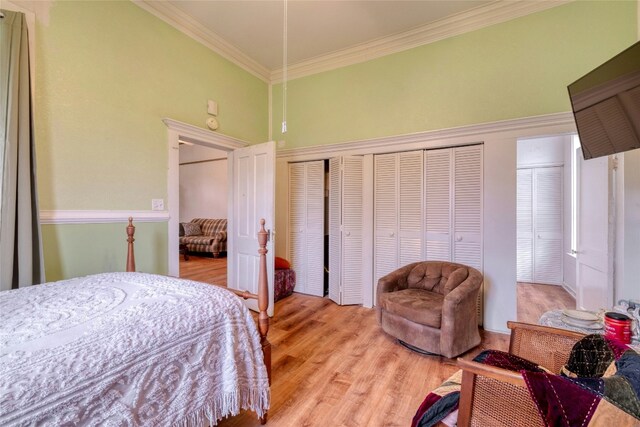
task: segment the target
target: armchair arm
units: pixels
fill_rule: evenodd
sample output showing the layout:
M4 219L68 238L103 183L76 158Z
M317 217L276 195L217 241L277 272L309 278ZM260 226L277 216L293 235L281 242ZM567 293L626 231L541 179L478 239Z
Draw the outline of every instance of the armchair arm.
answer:
M478 330L477 308L478 300L478 295L483 278L477 270L469 268L469 273L466 279L459 285L445 296L442 310L441 331L441 354L451 357L455 356L461 353L460 348L468 349L480 343L480 336ZM453 341L452 337L457 337ZM453 348L454 344L457 348Z
M227 239L227 232L225 231L218 231L215 235L214 239L221 242L222 241L226 241Z
M557 374L566 362L571 351L575 343L585 336L584 334L562 329L509 321L507 325L511 332L509 352L538 364Z

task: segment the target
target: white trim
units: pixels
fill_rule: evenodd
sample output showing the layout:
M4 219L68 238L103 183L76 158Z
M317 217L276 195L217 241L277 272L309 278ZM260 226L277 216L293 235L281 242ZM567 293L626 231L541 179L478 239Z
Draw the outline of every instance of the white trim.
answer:
M270 72L268 68L262 65L247 55L215 33L170 3L165 1L139 0L132 0L133 3L190 37L251 74L266 82L269 82Z
M564 162L545 162L541 163L530 163L523 165L519 165L517 166L517 170L526 169L543 168L556 167L562 167L564 166Z
M178 256L179 242L178 230L179 218L179 140L187 141L195 144L230 152L236 149L248 146L248 142L232 137L168 118L163 118L163 122L167 127L167 148L168 152L167 157L168 164L167 179L167 203L169 215L168 226L168 275L178 277L179 273L179 260ZM232 242L228 240L227 244L231 250ZM229 178L228 185L233 183ZM228 203L233 203L231 198ZM231 173L231 167L228 172Z
M211 131L192 125L165 117L162 121L169 129L178 132L180 140L190 143L200 143L213 144L224 147L222 149L227 151L248 146L249 143L240 139L216 132Z
M40 210L40 220L41 224L83 224L112 223L127 222L129 217L133 217L134 222L164 222L169 220L169 211L159 211L139 210L135 211L123 210Z
M563 282L561 285L561 287L575 299L576 299L576 291L571 288L565 283Z
M488 134L507 132L519 137L524 137L528 135L538 135L541 129L547 133L555 127L559 127L557 134L565 132L575 132L575 124L573 114L569 112L551 114L486 123L401 135L353 141L301 148L282 149L277 151L277 158L285 158L289 161L299 161L326 158L339 155L370 154L378 154L416 149L433 148L481 142L482 138ZM467 141L452 143L453 138L460 139L467 139Z
M514 19L545 10L567 3L571 0L537 1L512 1L500 0L403 32L380 38L293 64L287 67L288 76L290 80L367 61L410 49ZM282 81L282 68L271 71L270 79L272 83L278 83Z
M293 79L363 62L483 28L545 10L568 3L573 0L533 1L529 0L525 1L499 0L410 30L384 37L288 65L288 78ZM226 40L168 2L148 0L131 0L138 6L255 76L268 83L282 82L282 68L271 70L250 57Z

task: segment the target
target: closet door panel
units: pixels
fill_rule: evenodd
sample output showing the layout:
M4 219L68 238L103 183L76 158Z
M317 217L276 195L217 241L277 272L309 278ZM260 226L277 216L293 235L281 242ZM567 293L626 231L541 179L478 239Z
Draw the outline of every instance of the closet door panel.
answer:
M289 252L288 257L296 274L296 291L306 293L307 291L306 268L306 252L307 248L305 236L306 220L306 197L305 174L305 167L304 163L293 163L289 165Z
M534 279L536 283L561 284L563 279L563 248L563 225L562 210L563 198L562 189L563 167L549 167L547 168L536 168L533 175L535 192L535 199L533 220L534 224Z
M454 242L453 255L454 261L470 266L482 271L482 163L482 146L472 146L454 149L454 197L453 218Z
M424 175L423 170L424 162L423 151L414 151L399 153L399 198L398 211L399 223L398 227L399 241L399 267L415 262L424 260L423 241L423 179Z
M434 260L451 261L451 188L451 169L452 163L451 159L452 153L451 148L425 151L425 181L424 185L425 191L425 214L424 218L425 236L425 260Z
M519 169L517 172L517 280L523 282L533 282L533 169Z
M363 157L345 156L343 160L342 181L342 255L341 266L342 276L342 305L362 304L363 274L362 270L363 220L362 203L363 183Z
M341 181L341 158L331 158L329 161L329 298L340 305L341 265L342 242L341 229L341 217L342 207L341 200L342 196Z
M375 209L374 216L375 227L374 246L374 263L375 267L374 276L376 282L383 276L398 268L398 255L397 228L398 218L397 214L398 172L398 154L376 155L374 159L374 173L375 177L374 200Z
M309 294L317 296L323 296L324 292L324 161L305 162L306 170L306 237L305 241L307 285L305 291Z

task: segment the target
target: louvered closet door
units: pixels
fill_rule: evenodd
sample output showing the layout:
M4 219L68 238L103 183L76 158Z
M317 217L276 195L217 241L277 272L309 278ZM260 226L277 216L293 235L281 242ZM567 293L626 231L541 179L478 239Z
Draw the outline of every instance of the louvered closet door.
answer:
M296 274L296 291L306 293L307 291L307 280L306 251L307 247L305 234L306 222L306 196L305 173L305 167L304 163L293 163L289 165L289 253L288 257Z
M340 294L341 276L341 252L342 246L341 223L342 204L341 173L341 158L331 158L329 161L329 298L335 302L341 304Z
M482 190L483 186L482 169L482 145L471 146L453 149L453 251L453 261L473 267L482 272ZM484 283L482 283L478 297L477 308L478 324L483 325L483 319Z
M382 277L398 268L398 241L397 237L398 229L397 199L398 189L398 153L375 155L374 173L375 177L374 200L375 211L374 216L375 227L374 248L375 284Z
M400 188L399 195L399 223L398 227L399 233L399 267L415 262L424 260L423 243L423 181L424 151L416 151L399 153L399 184Z
M306 293L317 296L324 296L324 161L305 162L306 172L306 251Z
M451 215L452 210L451 195L451 185L452 149L426 150L425 157L425 242L425 260L432 260L451 261L451 230L452 226Z
M534 168L534 212L533 216L534 226L534 279L535 283L556 284L561 284L563 279L563 271L562 266L563 252L562 248L563 244L562 201L562 190L563 168L559 167Z
M517 280L523 282L533 282L533 169L519 169L517 172Z
M342 282L342 298L341 305L362 304L363 274L362 270L363 238L363 219L362 204L363 182L363 158L355 156L343 156L342 183L342 256L341 262Z
M453 245L453 261L470 266L482 271L482 145L454 148L454 193L453 216L453 230L454 234Z

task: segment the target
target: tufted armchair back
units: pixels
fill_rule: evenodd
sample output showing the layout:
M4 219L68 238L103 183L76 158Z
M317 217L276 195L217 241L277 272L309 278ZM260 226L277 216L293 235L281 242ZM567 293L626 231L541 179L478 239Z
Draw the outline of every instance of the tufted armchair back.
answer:
M419 262L408 265L397 271L391 274L397 273L395 278L397 286L397 290L410 289L421 289L437 293L445 296L459 285L465 281L469 275L469 268L465 265L447 262L435 261L430 262Z

